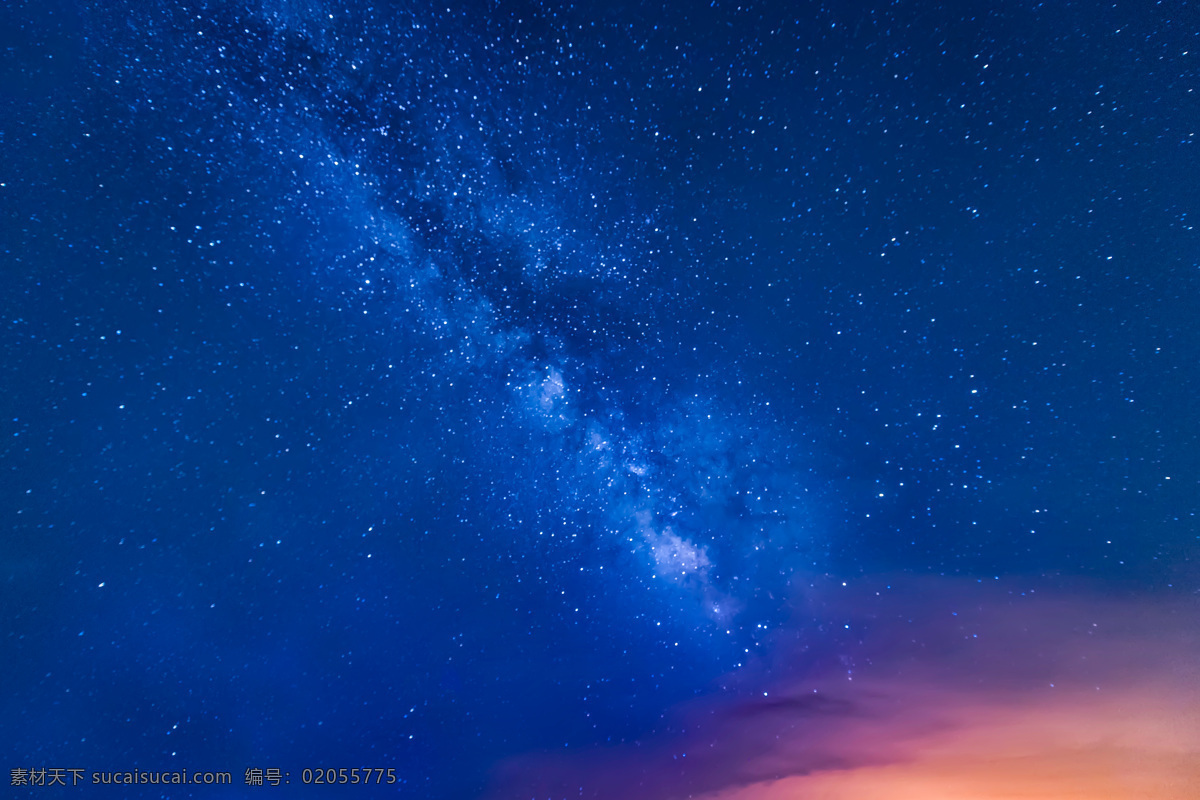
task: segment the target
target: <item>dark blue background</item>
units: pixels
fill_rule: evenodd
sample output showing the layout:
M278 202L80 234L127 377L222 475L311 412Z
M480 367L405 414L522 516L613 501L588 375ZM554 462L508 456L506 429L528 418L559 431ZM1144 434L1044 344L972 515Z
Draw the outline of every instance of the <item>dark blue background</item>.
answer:
M497 760L526 751L624 740L653 730L664 709L756 656L783 623L831 655L841 646L796 595L814 576L895 573L1088 577L1115 592L1196 592L1197 535L1197 162L1199 19L1190 4L673 4L460 4L445 8L359 3L38 4L10 3L0 19L0 216L3 394L0 750L7 766L232 770L238 785L245 767L394 766L410 796L477 797ZM710 562L688 576L655 566L655 543L667 528ZM243 791L190 788L118 796L233 797Z

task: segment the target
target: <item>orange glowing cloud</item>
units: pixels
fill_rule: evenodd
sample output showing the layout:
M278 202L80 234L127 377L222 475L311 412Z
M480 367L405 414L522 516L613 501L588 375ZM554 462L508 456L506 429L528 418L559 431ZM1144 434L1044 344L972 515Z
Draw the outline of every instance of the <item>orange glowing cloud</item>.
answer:
M856 744L852 738L843 745L852 750L874 741L891 763L855 765L844 769L820 770L703 794L707 800L860 800L867 797L906 800L1126 800L1140 799L1183 800L1200 795L1200 703L1193 687L1159 685L1122 688L1106 692L1069 692L1056 697L1041 695L984 702L952 693L926 692L923 701L938 704L939 728L930 732L912 731L902 723L865 732Z
M799 624L779 634L772 662L726 677L721 692L673 711L667 729L635 743L571 755L530 755L505 763L497 772L492 797L575 797L630 800L663 800L686 797L719 800L1194 800L1200 797L1200 612L1197 603L1105 599L1083 593L1050 597L944 581L906 585L888 593L812 591L802 607L846 623L851 634L833 640Z

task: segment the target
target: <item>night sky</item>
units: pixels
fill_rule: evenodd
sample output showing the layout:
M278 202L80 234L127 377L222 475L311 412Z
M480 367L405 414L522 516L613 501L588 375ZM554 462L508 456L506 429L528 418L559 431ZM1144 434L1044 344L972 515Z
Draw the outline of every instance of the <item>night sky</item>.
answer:
M19 0L0 10L0 605L0 749L13 796L716 799L1188 798L1200 783L1200 197L1200 10L1186 2L1074 3L416 3L304 0L68 3ZM15 769L231 772L233 785L11 787ZM303 769L392 768L393 784L303 786ZM249 768L286 771L290 786L245 786Z

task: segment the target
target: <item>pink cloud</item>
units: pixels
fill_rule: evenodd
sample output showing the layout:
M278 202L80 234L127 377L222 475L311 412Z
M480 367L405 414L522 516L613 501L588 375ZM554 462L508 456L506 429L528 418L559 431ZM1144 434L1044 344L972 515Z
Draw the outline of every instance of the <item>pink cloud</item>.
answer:
M936 800L1194 798L1200 785L1200 616L1196 603L1106 598L1087 592L1022 591L949 580L890 582L862 581L862 587L812 586L797 607L797 623L778 632L769 658L725 677L709 696L670 711L665 729L633 743L568 754L528 754L498 766L491 798L572 797L635 800L698 797L710 800L857 800L871 798ZM823 621L804 625L805 616Z

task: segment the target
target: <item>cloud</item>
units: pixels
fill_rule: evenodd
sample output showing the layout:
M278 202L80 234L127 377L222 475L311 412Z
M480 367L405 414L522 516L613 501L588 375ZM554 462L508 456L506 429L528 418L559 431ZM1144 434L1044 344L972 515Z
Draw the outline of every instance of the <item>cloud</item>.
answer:
M717 789L701 795L710 800L770 800L799 797L838 800L867 797L922 800L1035 800L1191 797L1200 780L1200 708L1195 691L1154 681L1144 685L1119 686L1107 692L1076 691L985 697L943 691L931 686L867 685L881 700L905 708L905 715L876 719L877 726L852 726L841 731L834 748L854 754L842 764L834 760L827 766ZM776 765L785 769L802 758L790 742L775 749ZM875 753L880 763L872 763L865 753Z
M871 797L970 800L1156 798L1191 798L1200 779L1200 618L1195 604L999 588L948 580L895 582L882 579L867 592L831 585L811 587L797 607L797 622L778 633L770 656L726 677L711 695L668 712L662 729L634 742L567 755L530 753L498 767L492 798L543 796L644 799L700 796L709 800L847 800ZM803 625L799 618L820 610L822 622Z

